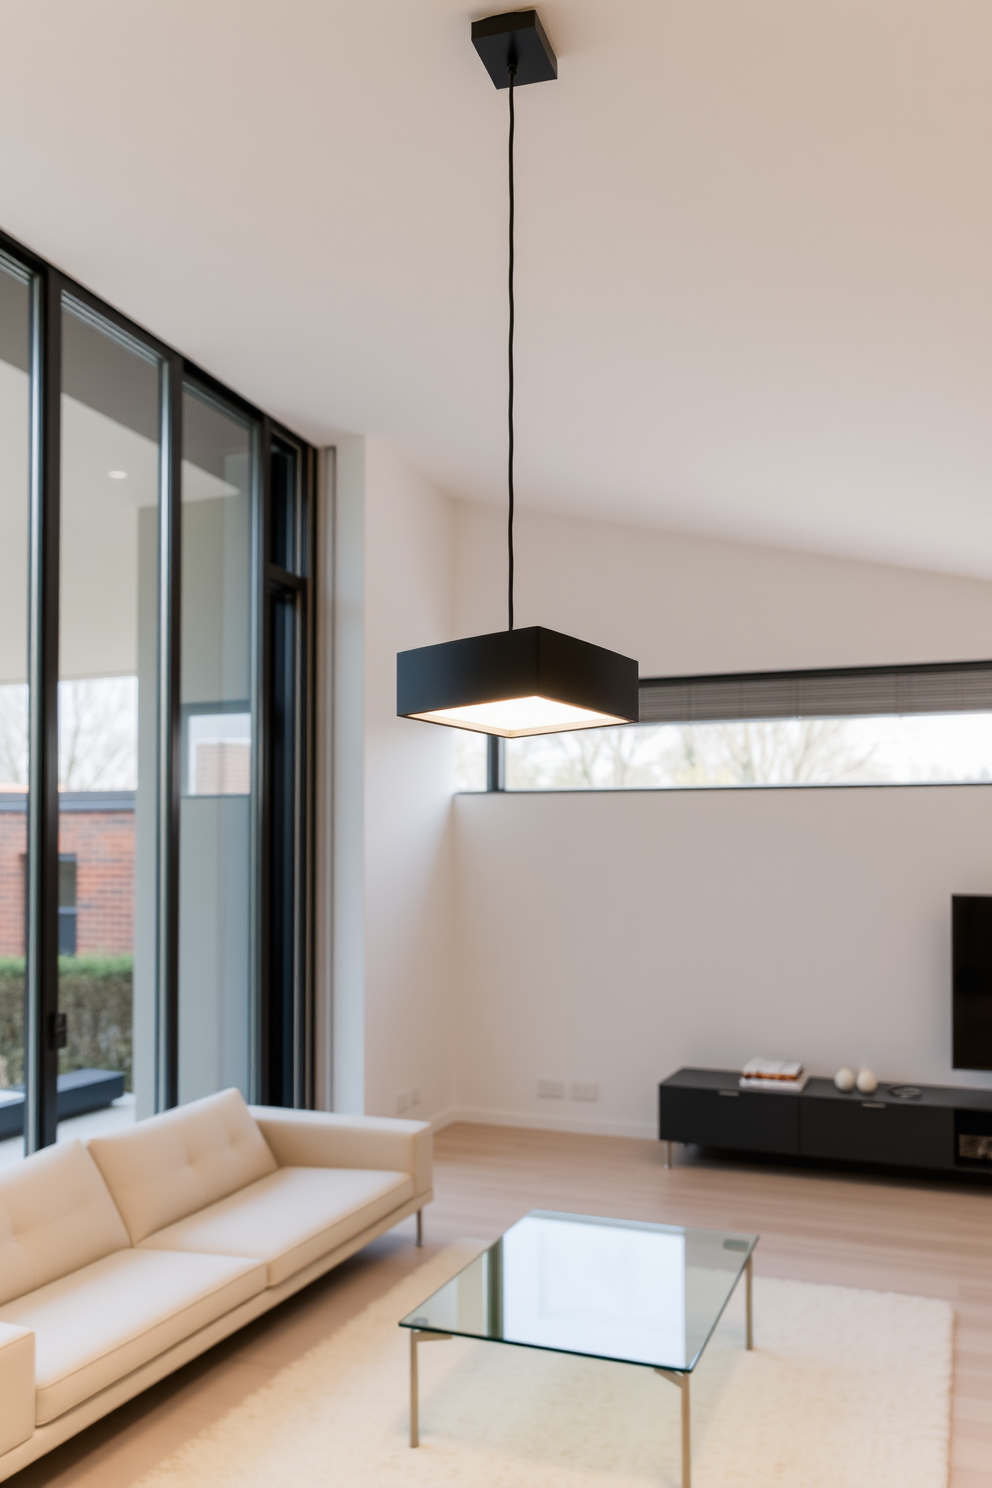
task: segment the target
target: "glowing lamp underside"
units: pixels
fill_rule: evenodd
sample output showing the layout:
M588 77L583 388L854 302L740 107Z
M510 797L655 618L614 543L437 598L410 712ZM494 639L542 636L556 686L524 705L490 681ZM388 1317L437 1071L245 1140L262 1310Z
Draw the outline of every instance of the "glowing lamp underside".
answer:
M407 715L421 720L510 738L618 724L627 721L621 717L563 703L535 695Z

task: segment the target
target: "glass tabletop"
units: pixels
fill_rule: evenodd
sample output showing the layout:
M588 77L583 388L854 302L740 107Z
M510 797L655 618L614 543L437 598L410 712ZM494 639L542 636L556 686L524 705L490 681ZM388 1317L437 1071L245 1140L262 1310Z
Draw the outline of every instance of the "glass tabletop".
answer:
M534 1210L400 1322L400 1326L687 1372L696 1365L757 1243L758 1236Z

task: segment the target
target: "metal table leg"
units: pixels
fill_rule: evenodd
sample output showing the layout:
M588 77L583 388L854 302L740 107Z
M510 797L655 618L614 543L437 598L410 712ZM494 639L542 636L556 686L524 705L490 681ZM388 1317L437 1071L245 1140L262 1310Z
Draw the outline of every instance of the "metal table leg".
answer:
M416 1213L416 1243L417 1247L423 1247L423 1210L419 1209Z
M453 1335L429 1330L410 1329L410 1448L419 1447L419 1388L418 1347L421 1342L440 1341L450 1340Z
M752 1256L749 1255L745 1266L746 1296L746 1350L753 1350L753 1313L752 1290Z
M681 1482L682 1488L691 1488L691 1425L690 1402L690 1375L657 1367L655 1372L680 1388L681 1394L681 1450L682 1472Z
M673 1143L666 1140L664 1144L665 1153L663 1166L667 1169L672 1169L672 1157Z

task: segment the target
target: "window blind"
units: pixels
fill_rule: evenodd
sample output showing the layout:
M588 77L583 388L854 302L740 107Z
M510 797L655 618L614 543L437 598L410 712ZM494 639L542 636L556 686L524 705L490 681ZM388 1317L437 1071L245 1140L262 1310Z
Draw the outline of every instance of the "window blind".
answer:
M899 667L874 667L640 679L640 723L680 723L761 719L839 717L896 714L992 711L992 661L928 664Z

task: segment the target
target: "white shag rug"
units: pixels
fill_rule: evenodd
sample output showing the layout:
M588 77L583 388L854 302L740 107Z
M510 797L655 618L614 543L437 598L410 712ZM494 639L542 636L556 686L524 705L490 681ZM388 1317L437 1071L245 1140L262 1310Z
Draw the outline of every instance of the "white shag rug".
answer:
M396 1324L481 1248L466 1242L443 1251L142 1479L139 1488L326 1488L508 1488L677 1487L680 1481L679 1390L649 1370L459 1339L420 1347L421 1447L408 1448L408 1334ZM947 1488L953 1315L942 1300L755 1277L755 1351L743 1349L743 1297L736 1294L692 1378L693 1488L863 1488Z

